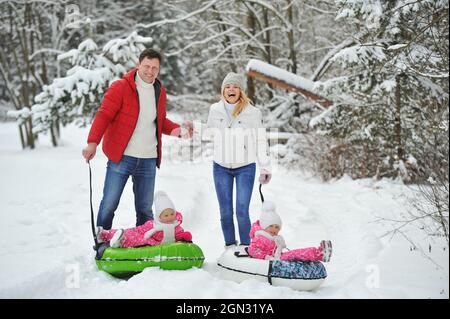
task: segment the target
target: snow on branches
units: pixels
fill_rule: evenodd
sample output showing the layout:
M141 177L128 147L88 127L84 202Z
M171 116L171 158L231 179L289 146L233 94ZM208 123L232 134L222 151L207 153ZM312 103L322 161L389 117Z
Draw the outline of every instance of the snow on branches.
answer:
M12 111L7 114L15 118L21 123L32 117L33 123L33 133L36 134L49 131L56 123L67 124L77 120L82 124L86 124L95 113L99 105L104 92L112 82L122 76L127 70L136 65L140 53L145 48L145 44L153 42L151 37L143 37L134 32L124 39L114 39L110 41L100 50L95 42L91 39L87 39L80 43L77 49L73 49L58 56L58 61L69 63L70 67L66 72L66 76L54 79L52 83L43 87L42 92L36 96L31 109L26 108L20 111Z
M448 107L448 1L421 1L399 0L387 1L335 0L339 7L336 19L348 24L356 29L353 43L333 53L329 61L334 62L337 76L323 81L316 88L331 97L336 103L334 108L314 119L313 124L331 137L340 139L356 150L361 146L371 154L369 161L378 161L378 165L369 165L377 170L368 169L360 172L360 176L379 176L400 177L405 181L417 180L419 172L428 164L422 148L437 135L442 135L434 128L436 124L429 120L431 110L438 112ZM409 172L404 168L410 163ZM411 158L418 159L411 162Z

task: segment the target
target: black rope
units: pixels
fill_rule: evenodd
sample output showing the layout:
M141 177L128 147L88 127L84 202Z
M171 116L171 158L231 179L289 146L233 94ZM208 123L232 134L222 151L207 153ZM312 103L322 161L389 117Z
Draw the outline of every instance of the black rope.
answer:
M96 235L95 227L94 222L94 214L92 200L92 173L90 164L88 161L89 168L89 172L90 190L90 201L91 219L91 225L92 233L95 245L94 249L97 250L98 248L98 243Z
M262 204L264 201L264 197L262 193L262 189L261 191L262 187L262 184L260 184L259 187L259 191L261 198Z

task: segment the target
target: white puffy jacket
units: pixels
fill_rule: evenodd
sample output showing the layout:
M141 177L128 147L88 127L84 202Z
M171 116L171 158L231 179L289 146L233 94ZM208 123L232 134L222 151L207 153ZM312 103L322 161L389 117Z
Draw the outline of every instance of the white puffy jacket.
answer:
M270 158L267 153L268 152L266 130L263 124L262 115L260 110L251 105L246 106L243 110L237 117L233 118L228 113L222 100L211 105L207 122L207 127L203 135L212 137L214 141L214 162L224 167L233 169L257 162L260 169L264 169L270 172Z

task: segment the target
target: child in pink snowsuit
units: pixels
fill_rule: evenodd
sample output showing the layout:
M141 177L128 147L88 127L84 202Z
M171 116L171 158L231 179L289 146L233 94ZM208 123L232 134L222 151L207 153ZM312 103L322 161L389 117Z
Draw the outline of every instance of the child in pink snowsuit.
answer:
M155 220L151 220L137 227L126 229L120 229L104 230L100 228L98 232L98 238L100 242L105 241L110 241L110 246L115 248L120 247L135 247L148 245L152 246L164 243L169 243L182 240L192 242L192 236L190 232L184 231L180 225L182 222L182 214L176 211L173 203L165 192L160 191L155 194L155 214L159 217Z
M282 236L278 234L282 225L281 219L275 211L275 206L273 202L264 201L262 209L262 213L259 220L252 224L250 234L251 242L248 248L248 252L251 257L259 259L272 260L297 261L318 261L329 262L332 251L331 241L322 240L319 247L313 247L296 249L285 252L281 252L286 246L285 242Z

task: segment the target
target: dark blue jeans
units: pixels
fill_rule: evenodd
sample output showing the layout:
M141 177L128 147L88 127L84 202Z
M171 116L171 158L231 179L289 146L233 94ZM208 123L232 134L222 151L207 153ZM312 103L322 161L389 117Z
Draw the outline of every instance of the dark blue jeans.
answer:
M118 206L125 185L130 175L132 176L134 197L135 196L136 226L142 225L147 221L153 219L152 205L153 203L156 169L156 159L142 159L124 155L119 163L115 163L109 160L107 164L107 169L103 192L103 197L101 201L97 221L97 226L101 226L105 229L111 229L115 212Z
M233 207L233 190L234 180L236 180L236 214L238 223L240 242L243 245L250 245L250 238L249 234L251 226L249 215L249 209L255 177L256 164L254 163L235 169L229 169L221 166L214 162L213 167L213 173L216 192L220 207L221 225L225 241L225 245L230 245L236 243L235 234L235 229L233 219L234 212Z

